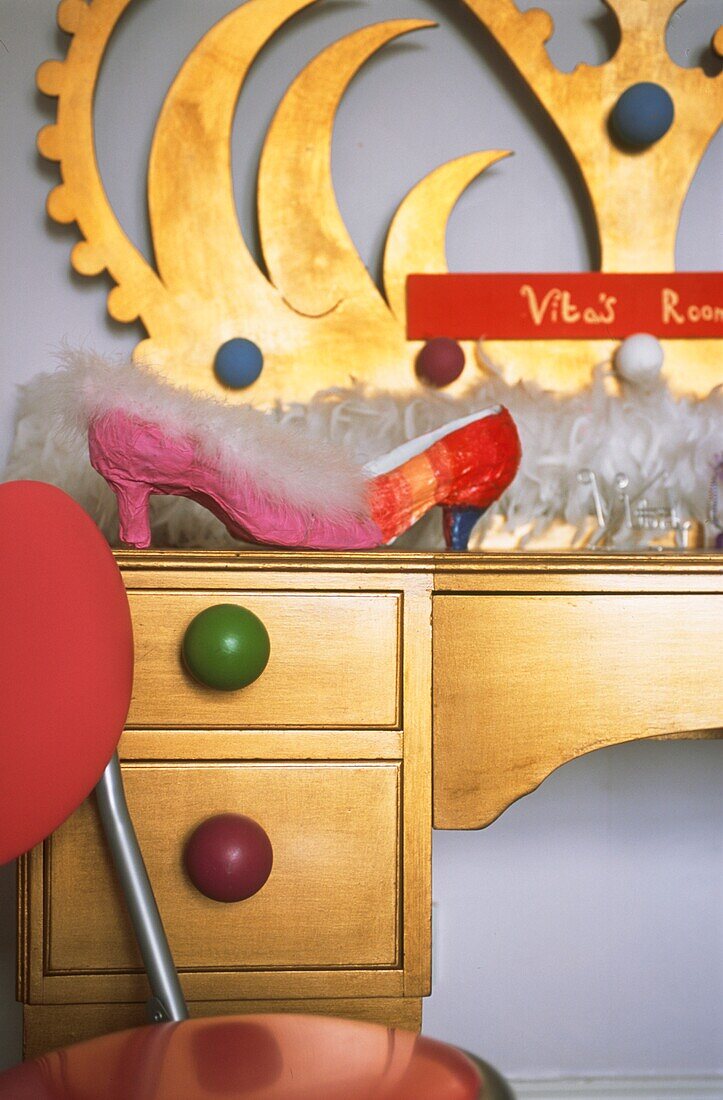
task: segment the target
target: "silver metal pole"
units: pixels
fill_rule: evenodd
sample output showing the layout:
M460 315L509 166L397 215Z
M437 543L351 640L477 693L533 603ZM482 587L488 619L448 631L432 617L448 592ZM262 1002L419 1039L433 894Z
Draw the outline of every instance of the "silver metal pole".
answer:
M110 849L141 953L153 996L149 1004L151 1019L158 1023L162 1020L180 1021L188 1018L188 1011L140 848L127 806L118 756L115 752L95 790L100 817Z

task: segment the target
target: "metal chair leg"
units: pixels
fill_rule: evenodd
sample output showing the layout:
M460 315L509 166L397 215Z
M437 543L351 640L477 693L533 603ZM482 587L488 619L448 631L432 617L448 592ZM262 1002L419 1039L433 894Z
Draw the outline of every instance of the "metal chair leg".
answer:
M153 995L148 1005L150 1018L153 1022L186 1020L188 1011L140 848L127 806L118 756L114 754L95 790L99 813L131 919Z

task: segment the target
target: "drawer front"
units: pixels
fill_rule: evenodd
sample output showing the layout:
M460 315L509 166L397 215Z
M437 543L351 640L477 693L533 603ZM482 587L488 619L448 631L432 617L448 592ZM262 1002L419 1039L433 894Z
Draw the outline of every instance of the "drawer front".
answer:
M720 657L723 647L723 594L681 594L443 595L434 597L434 776L435 826L443 828L475 828L490 822L517 798L531 790L563 762L591 750L635 738L718 729L723 726Z
M401 721L399 664L401 619L401 597L397 594L316 593L304 594L289 592L260 593L131 591L129 595L134 626L136 653L135 684L128 725L137 728L357 728L396 728ZM184 668L180 650L188 624L201 612L214 605L235 603L253 612L263 622L269 634L271 649L270 661L257 681L238 691L218 691L198 684Z
M123 769L128 801L176 963L181 971L393 968L399 964L398 902L400 885L399 833L400 769L399 764L262 764L188 765L180 764L128 764ZM108 863L94 808L87 802L46 844L46 974L122 973L138 969L140 962L124 907ZM215 902L199 893L188 878L182 864L184 844L195 828L210 816L231 812L248 815L264 827L273 847L273 868L267 882L255 896L237 903Z

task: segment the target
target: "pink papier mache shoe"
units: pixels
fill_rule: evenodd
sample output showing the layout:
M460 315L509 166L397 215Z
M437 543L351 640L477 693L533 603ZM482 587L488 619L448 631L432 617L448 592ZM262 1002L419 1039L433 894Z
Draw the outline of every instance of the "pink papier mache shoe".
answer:
M360 469L344 450L305 435L248 406L226 404L172 387L146 369L130 364L116 366L92 356L81 356L64 368L87 420L90 461L117 494L121 541L134 548L147 548L152 544L148 505L151 494L182 496L199 502L220 519L233 537L254 543L313 549L369 549L389 544L436 504L445 509L445 537L449 548L466 549L473 524L513 481L522 455L516 427L508 411L499 406L479 411L411 441Z

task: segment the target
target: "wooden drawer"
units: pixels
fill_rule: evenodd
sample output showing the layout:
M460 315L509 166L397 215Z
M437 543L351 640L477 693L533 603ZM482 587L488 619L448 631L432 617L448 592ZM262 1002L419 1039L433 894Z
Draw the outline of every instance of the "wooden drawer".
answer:
M129 592L136 643L135 687L127 725L138 728L397 728L400 724L400 663L401 597L398 593L198 592L162 590ZM191 620L207 607L222 603L238 603L255 613L264 623L271 639L271 658L260 679L240 692L215 691L197 684L185 671L180 654L184 633Z
M128 800L176 961L190 997L268 995L274 984L254 974L300 970L299 981L284 980L281 987L305 990L304 972L393 969L400 965L399 903L400 881L400 765L396 763L299 764L133 764L123 765ZM94 989L110 1001L144 996L144 978L131 974L140 964L127 917L107 860L94 809L88 802L45 844L46 913L45 976L96 975ZM247 813L264 827L274 847L274 863L270 879L256 896L236 904L215 903L199 893L187 878L181 863L184 840L206 817L225 812Z
M723 726L720 656L723 651L723 593L571 594L510 594L440 595L434 597L434 824L441 828L475 828L489 823L513 801L528 792L565 761L602 746L637 738L716 730Z

